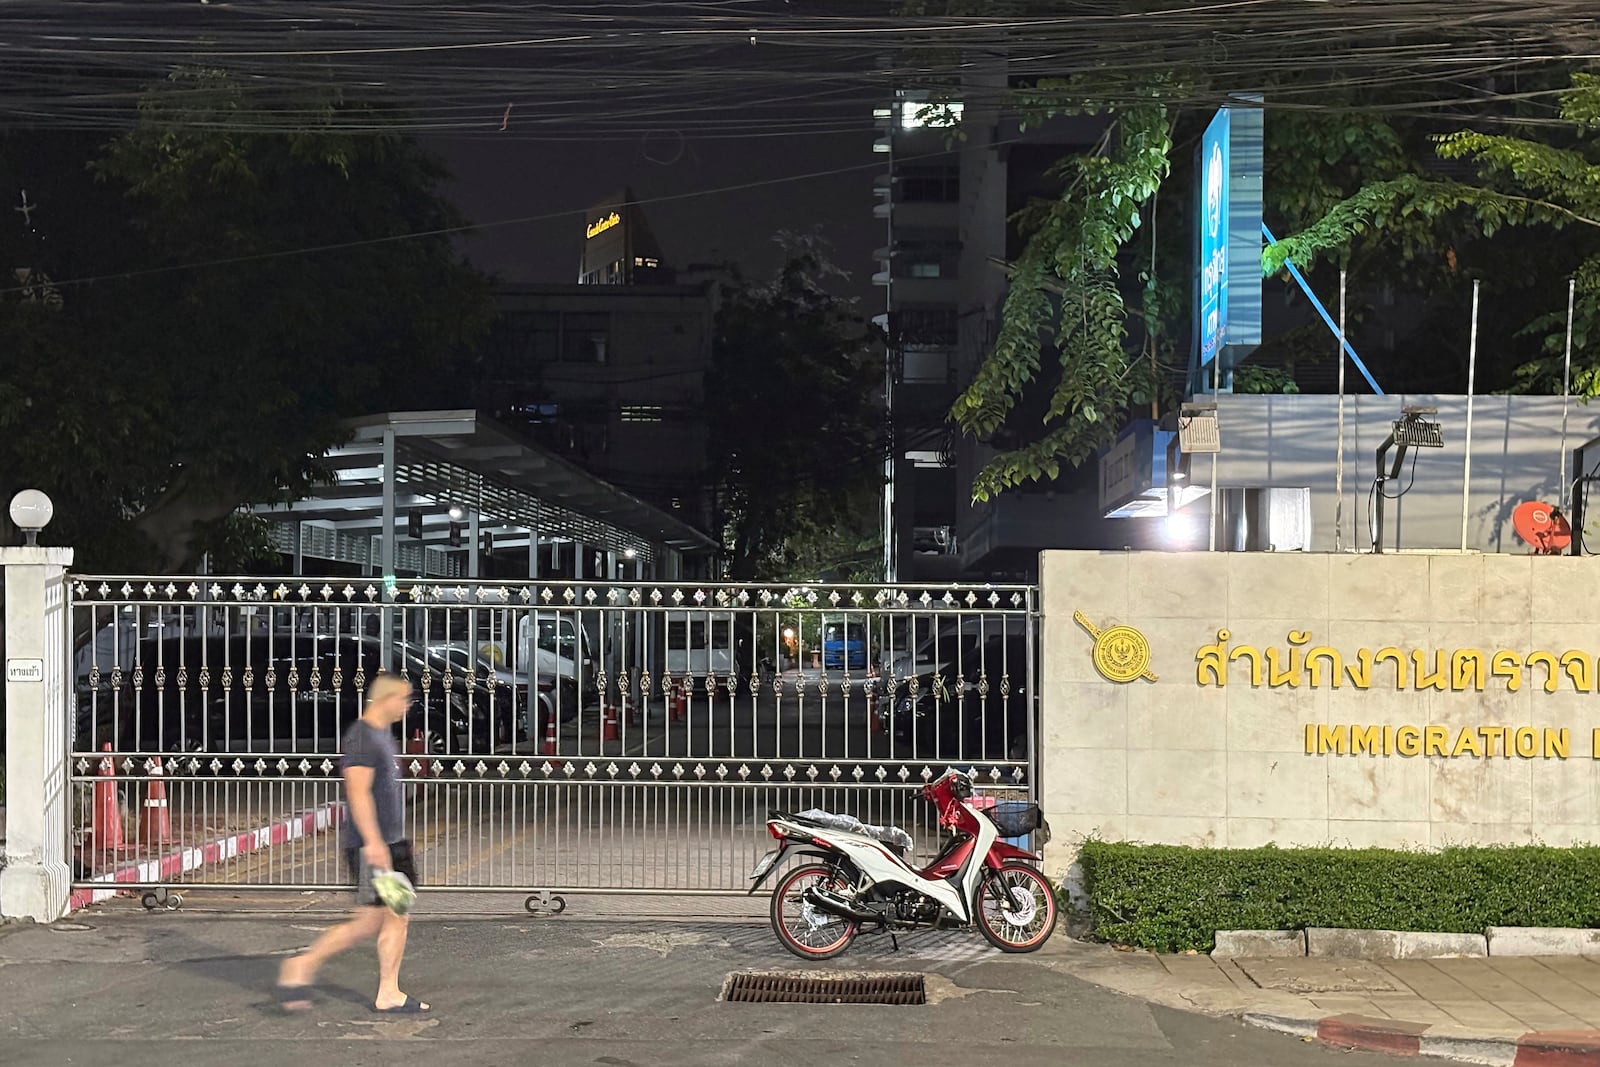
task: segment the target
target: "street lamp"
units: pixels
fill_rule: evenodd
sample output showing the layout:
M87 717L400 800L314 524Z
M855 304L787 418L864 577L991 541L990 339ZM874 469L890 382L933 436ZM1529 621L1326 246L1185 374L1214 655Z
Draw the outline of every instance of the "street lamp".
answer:
M10 503L9 514L12 522L23 532L26 546L37 546L37 535L49 524L53 517L53 503L45 493L36 489L27 489L16 494Z

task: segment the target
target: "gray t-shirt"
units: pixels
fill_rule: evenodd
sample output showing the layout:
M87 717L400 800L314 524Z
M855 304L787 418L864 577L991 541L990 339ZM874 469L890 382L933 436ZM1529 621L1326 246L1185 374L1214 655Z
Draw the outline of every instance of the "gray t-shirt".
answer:
M397 749L391 732L370 726L362 719L357 719L345 733L342 743L341 769L352 767L368 767L374 770L373 791L377 821L385 842L391 844L403 838L403 798L397 771ZM360 848L364 843L359 832L348 812L341 831L341 842L344 848Z

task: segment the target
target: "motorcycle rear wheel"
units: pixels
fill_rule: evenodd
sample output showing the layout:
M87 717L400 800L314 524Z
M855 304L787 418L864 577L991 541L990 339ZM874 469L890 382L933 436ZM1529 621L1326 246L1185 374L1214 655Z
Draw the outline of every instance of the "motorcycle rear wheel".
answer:
M1005 952L1018 953L1037 951L1053 933L1058 917L1055 892L1043 875L1027 864L1013 861L1002 864L999 869L986 872L978 887L975 918L980 931L991 944Z
M780 943L794 955L810 960L824 960L839 955L847 949L859 931L859 922L820 911L804 900L804 892L813 886L844 888L844 883L835 869L819 862L798 867L784 874L773 891L770 908L771 925Z

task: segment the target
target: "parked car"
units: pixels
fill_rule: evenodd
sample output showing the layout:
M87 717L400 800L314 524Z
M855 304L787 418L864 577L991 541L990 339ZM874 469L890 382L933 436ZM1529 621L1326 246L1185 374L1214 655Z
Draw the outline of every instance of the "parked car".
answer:
M543 718L530 722L526 718L530 689L535 695L536 702L549 711L556 707L555 696L558 680L555 676L536 673L531 679L527 672L508 668L481 656L474 657L471 649L465 642L431 643L425 651L435 671L442 671L444 663L448 663L453 673L460 676L472 670L479 679L492 679L496 702L509 698L513 708L513 716L519 727L515 736L533 740L542 736ZM579 710L577 699L571 699L559 707L561 721L568 721L577 716Z
M1028 754L1028 727L1032 692L1026 636L998 631L987 635L969 633L941 645L940 656L908 677L895 679L887 708L891 755L922 759L1004 761L1025 759Z
M302 633L220 637L149 637L125 649L120 668L93 657L79 664L74 749L92 752L108 742L118 752L330 752L361 709L366 681L379 673L383 654L378 638L349 635L315 635ZM432 753L487 752L527 731L514 692L499 692L492 676L442 683L447 662L411 645L395 643L393 664L417 689L412 713L400 727L403 738L421 736Z
M930 618L916 618L911 621L908 633L901 635L898 645L885 649L881 666L882 674L897 683L913 676L931 672L939 662L957 658L957 649L974 641L1001 634L1024 638L1027 634L1026 620L1013 615L971 614L952 615Z

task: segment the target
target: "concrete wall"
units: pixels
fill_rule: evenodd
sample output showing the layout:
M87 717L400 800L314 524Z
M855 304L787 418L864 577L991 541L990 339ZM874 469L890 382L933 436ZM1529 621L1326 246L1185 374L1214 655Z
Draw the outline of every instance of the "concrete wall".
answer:
M1042 801L1055 835L1045 858L1052 877L1066 874L1085 835L1146 842L1231 847L1320 845L1434 847L1455 843L1600 842L1600 760L1595 759L1600 707L1595 670L1600 647L1600 560L1518 555L1342 555L1299 553L1051 553L1042 556ZM1074 613L1102 631L1119 624L1135 628L1147 641L1153 680L1111 681L1096 666L1094 639ZM1230 662L1225 683L1200 670L1202 651L1218 641L1218 629L1229 630L1229 649L1278 649L1279 685L1264 664L1261 685L1254 684L1248 654ZM1439 689L1418 687L1413 650L1432 672L1437 649L1450 668L1459 649L1482 652L1482 682L1469 655ZM1577 681L1559 667L1550 693L1544 660L1521 666L1537 650L1561 655L1583 651ZM1362 689L1356 684L1364 656L1395 648L1409 661L1403 689L1391 661L1375 662ZM1306 670L1307 653L1320 646L1339 651L1345 665L1336 688L1322 658L1315 677ZM1112 650L1112 665L1138 659L1136 639Z
M1369 548L1370 493L1376 471L1375 452L1406 404L1436 406L1446 447L1411 451L1394 493L1411 486L1403 498L1386 503L1385 548L1460 549L1467 397L1461 396L1354 396L1346 397L1343 545L1347 549ZM1337 397L1309 395L1221 396L1218 417L1223 450L1217 461L1219 487L1308 487L1312 492L1312 550L1333 551L1336 507ZM1473 462L1468 507L1468 548L1489 552L1525 552L1511 525L1511 511L1524 500L1560 501L1563 399L1558 396L1478 396L1473 399ZM1571 453L1600 436L1600 408L1573 400L1569 406L1566 439L1568 481L1574 476ZM1210 457L1197 456L1192 459L1192 476L1202 485L1210 483Z

